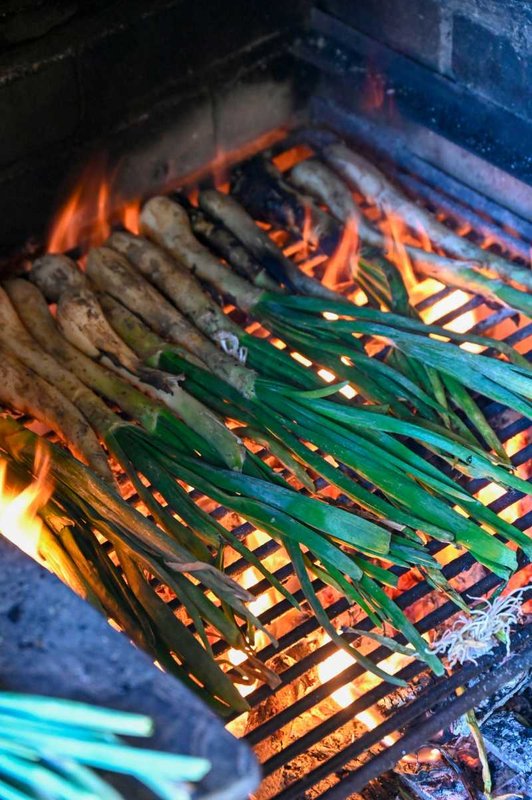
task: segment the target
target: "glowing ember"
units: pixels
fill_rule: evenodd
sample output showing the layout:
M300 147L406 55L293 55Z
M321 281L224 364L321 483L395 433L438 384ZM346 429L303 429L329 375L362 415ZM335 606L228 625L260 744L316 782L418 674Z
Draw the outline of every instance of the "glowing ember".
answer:
M319 243L319 237L313 225L311 208L307 205L305 205L305 209L304 222L301 234L304 246L303 250L304 258L308 259L311 252L316 249Z
M42 534L43 524L38 514L39 509L47 502L53 492L48 478L49 466L49 457L46 450L42 449L37 452L35 462L36 479L23 489L15 489L7 485L7 462L0 460L0 533L41 564L45 564L39 552L39 542Z

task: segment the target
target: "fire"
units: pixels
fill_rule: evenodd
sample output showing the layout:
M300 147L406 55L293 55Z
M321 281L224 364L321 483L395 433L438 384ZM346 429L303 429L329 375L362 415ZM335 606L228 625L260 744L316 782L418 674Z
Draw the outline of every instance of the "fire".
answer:
M38 513L53 493L49 479L49 456L47 451L43 448L37 451L34 466L36 477L29 485L22 489L10 487L7 482L7 463L4 459L0 461L0 533L16 545L24 552L43 565L44 561L39 551L39 543L42 535L43 525Z
M286 172L298 163L314 155L314 151L308 146L304 144L298 144L298 145L283 151L272 158L272 161L277 168L282 172Z
M342 686L331 693L331 697L340 708L346 708L359 697L379 684L381 679L370 673L365 673L352 683ZM353 664L353 659L346 651L338 650L318 665L318 676L321 683L331 680ZM364 725L368 730L372 730L383 722L384 718L379 709L375 705L373 708L364 710L356 714L356 719ZM398 653L394 653L379 663L379 666L394 674L410 661L408 657ZM390 746L395 743L397 736L386 735L382 740L383 745ZM325 633L322 640L324 644L330 641L329 636Z
M313 225L311 208L307 205L305 205L304 221L302 231L302 235L304 258L308 259L311 252L316 249L319 243L319 239Z
M61 253L79 246L86 248L102 244L110 234L112 224L120 222L132 233L138 233L139 229L140 199L136 199L125 201L115 186L117 171L109 168L107 156L100 154L91 159L83 170L72 192L57 214L50 231L47 250L52 253Z
M399 269L406 285L409 290L417 285L418 282L415 276L413 267L405 246L408 237L406 225L400 217L389 211L381 226L385 236L386 244L385 256Z
M328 261L322 281L325 286L332 289L336 289L350 276L346 274L346 268L356 261L359 243L358 228L357 223L355 219L350 219L345 225L339 245Z

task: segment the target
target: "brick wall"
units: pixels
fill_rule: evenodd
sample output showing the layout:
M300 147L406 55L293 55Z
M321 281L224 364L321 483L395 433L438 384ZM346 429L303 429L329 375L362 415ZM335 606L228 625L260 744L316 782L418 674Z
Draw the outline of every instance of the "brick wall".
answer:
M101 141L120 148L121 143L153 139L147 157L141 158L141 167L155 174L158 170L195 169L194 158L213 157L217 147L226 147L230 125L241 136L249 135L282 121L278 114L288 116L290 68L275 68L275 58L284 59L285 46L305 18L308 0L262 2L255 0L95 0L7 0L0 4L0 248L7 249L29 233L40 233L64 179L78 158ZM227 96L228 86L236 91L230 122L224 118L220 98ZM256 85L261 104L254 119L244 87ZM159 139L165 149L161 157L152 145ZM173 156L173 164L161 163ZM166 125L169 135L159 132Z
M532 3L528 0L320 0L318 6L374 39L447 77L483 98L528 120L532 120Z

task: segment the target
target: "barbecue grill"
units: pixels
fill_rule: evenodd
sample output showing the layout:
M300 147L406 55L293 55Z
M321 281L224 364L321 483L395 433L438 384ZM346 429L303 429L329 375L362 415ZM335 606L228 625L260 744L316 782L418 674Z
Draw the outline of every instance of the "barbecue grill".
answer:
M165 24L181 25L199 43L217 39L191 4L159 3L150 11L138 4L152 40L140 48L147 76L156 63L162 74L144 79L143 94L124 98L110 80L104 109L93 117L93 131L47 145L67 153L55 166L45 154L19 153L25 177L18 182L22 213L12 218L16 241L6 240L6 265L17 268L38 245L51 204L46 191L37 203L24 186L25 178L58 180L67 174L67 161L82 158L112 119L105 143L114 172L106 207L110 226L132 198L177 190L192 198L198 187L226 184L241 161L259 152L285 171L338 136L365 154L411 196L464 236L523 265L529 263L532 234L532 188L527 137L532 121L526 101L489 95L499 89L475 76L459 74L459 58L451 80L441 51L436 62L421 40L428 7L437 6L441 23L447 18L446 3L412 3L412 41L393 39L389 22L397 11L394 3L367 3L365 12L350 11L350 3L295 4L294 10L255 11L252 42L238 22L239 3L229 3L226 41L213 46L212 63L198 64L189 45L185 51L193 66L185 81L166 80L178 67L155 55ZM354 662L342 660L309 611L296 612L242 559L235 559L227 570L255 595L254 612L278 638L278 647L259 641L257 655L280 674L276 688L255 682L243 687L252 710L229 721L229 728L256 750L265 778L256 796L259 800L350 797L410 753L433 741L461 715L532 665L531 630L523 623L514 630L509 656L503 646L436 679L419 660L395 655L360 633L372 630L372 622L319 580L313 582L330 618L339 629L357 628L351 636L375 664L380 663L408 682L408 689L398 689L371 676ZM417 310L435 325L496 336L526 354L532 326L509 309L491 306L480 297L424 279L416 286ZM126 52L135 22L116 5L109 20L104 4L94 4L93 29L96 44L86 41L75 16L76 36L67 49L60 25L51 35L56 39L43 47L61 48L85 71L90 63L120 75L112 50L119 41ZM393 567L400 580L396 601L432 642L458 611L456 605L441 598L416 572ZM195 491L191 491L196 503L230 527L287 587L296 587L292 565L274 541ZM498 587L499 579L455 547L432 542L428 550L444 565L443 573L469 604ZM269 226L269 233L304 270L334 284L351 297L358 289L349 273L331 274L334 253L302 236ZM527 420L493 402L480 402L481 409L507 448L515 467L524 469L531 455ZM531 526L532 512L526 498L514 490L494 493L487 481L458 480L524 532ZM74 252L81 255L94 230L94 219L75 222L78 236ZM522 556L514 586L530 585L530 566ZM218 641L213 652L238 667L234 654ZM124 475L119 480L129 503L141 504ZM321 482L320 490L342 505L350 502ZM455 34L468 14L454 9ZM228 302L226 308L239 322L246 321ZM97 91L83 78L80 92ZM477 3L470 22L479 24ZM513 32L504 40L519 47ZM5 179L15 186L15 168ZM169 604L179 614L179 603L170 597Z

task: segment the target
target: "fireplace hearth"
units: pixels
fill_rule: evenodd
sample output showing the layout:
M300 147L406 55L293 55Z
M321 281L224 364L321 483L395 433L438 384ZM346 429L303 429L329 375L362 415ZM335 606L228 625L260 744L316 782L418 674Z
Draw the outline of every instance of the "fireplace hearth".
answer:
M296 164L321 155L331 142L343 141L372 162L411 199L465 239L524 268L530 268L532 232L532 108L528 99L532 18L527 0L469 0L465 3L423 0L257 2L191 3L187 0L58 2L9 2L0 16L0 107L3 111L0 156L0 265L3 275L25 275L35 258L46 252L63 253L85 265L89 248L102 245L113 231L138 231L140 205L153 195L163 194L195 207L200 189L234 190L238 172L258 156L286 177ZM384 643L363 635L374 630L374 620L314 574L313 584L332 623L372 660L407 681L404 689L380 681L337 648L315 619L297 582L293 563L276 541L232 511L187 486L198 507L233 532L302 604L297 612L244 558L234 556L226 572L253 594L252 611L279 642L276 647L259 631L255 655L280 677L278 685L248 678L238 683L241 653L220 639L211 642L214 656L236 681L251 710L232 716L226 727L241 740L236 753L239 771L255 770L244 742L255 752L264 774L254 800L306 800L363 797L366 786L427 746L434 761L443 758L434 751L456 720L511 682L520 690L532 663L530 627L532 567L522 552L509 588L522 591L523 614L513 629L509 650L503 645L436 678L414 657L390 652ZM532 329L528 319L510 307L419 273L409 288L411 304L426 323L499 339L527 357ZM337 255L343 243L313 239L306 220L283 226L254 212L254 218L299 268L363 306L369 299ZM397 565L388 567L398 581L392 597L432 644L457 616L459 606L437 592L421 572ZM462 549L431 541L427 548L467 607L494 593L502 580ZM529 532L532 520L530 499L515 489L501 491L487 480L460 475L447 463L444 471L520 532ZM526 478L530 456L529 421L496 401L480 398L480 409L499 437L516 473ZM282 347L283 343L223 297L224 310L233 320ZM153 580L153 586L191 631L198 630L175 595ZM146 513L142 498L123 471L117 471L118 486L129 504ZM319 477L316 491L341 507L352 502ZM353 193L368 221L386 222L369 200ZM336 377L296 352L296 359L328 382ZM385 358L384 343L372 341L372 356ZM273 463L267 449L256 447L256 456ZM432 452L418 450L432 464L442 465ZM406 641L395 631L384 631L401 645ZM412 244L404 230L390 236ZM251 788L241 779L235 798ZM124 646L122 659L139 655ZM72 614L80 601L72 596Z

